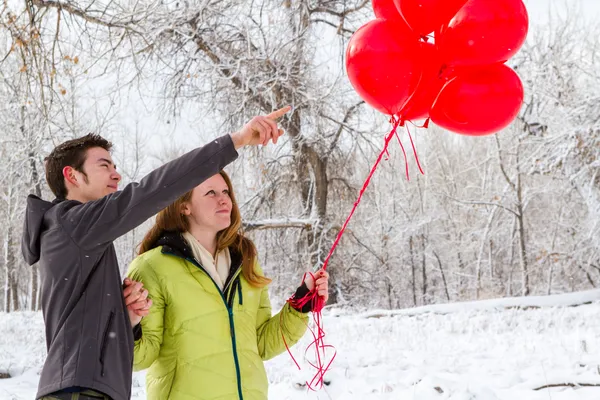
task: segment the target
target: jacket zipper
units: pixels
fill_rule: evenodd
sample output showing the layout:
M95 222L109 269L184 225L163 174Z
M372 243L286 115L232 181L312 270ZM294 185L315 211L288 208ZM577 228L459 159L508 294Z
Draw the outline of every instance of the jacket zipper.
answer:
M243 400L242 390L241 383L241 374L240 370L236 344L235 329L233 315L233 309L228 307L230 325L231 329L231 336L233 353L235 362L237 379L238 392L240 400Z
M101 348L100 356L99 360L101 365L101 376L105 376L104 365L104 358L108 342L107 340L114 316L114 311L111 311L104 331Z
M235 327L233 317L233 308L230 307L225 296L227 289L235 280L239 274L239 271L234 275L226 287L222 291L212 277L202 266L198 261L193 258L184 258L185 260L190 262L196 266L210 278L220 295L228 312L229 318L231 340L235 366L236 370L237 384L239 400L243 400L241 381L241 376L235 336ZM168 254L176 257L183 258L171 252L165 252L162 254Z

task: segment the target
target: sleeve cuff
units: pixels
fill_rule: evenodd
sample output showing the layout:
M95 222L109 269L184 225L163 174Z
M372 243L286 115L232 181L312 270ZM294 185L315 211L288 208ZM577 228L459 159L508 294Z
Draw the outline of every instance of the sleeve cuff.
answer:
M226 147L230 147L229 151L232 151L233 160L237 159L239 156L239 154L237 150L233 141L231 134L227 134L220 137L225 140L226 144Z
M307 283L302 283L302 285L298 287L293 297L295 300L299 300L307 296L310 292L306 284ZM312 302L308 302L305 304L300 308L295 307L291 307L300 312L305 313L312 311Z
M134 341L137 341L141 339L142 337L142 329L141 324L137 324L134 328L133 326L133 331Z

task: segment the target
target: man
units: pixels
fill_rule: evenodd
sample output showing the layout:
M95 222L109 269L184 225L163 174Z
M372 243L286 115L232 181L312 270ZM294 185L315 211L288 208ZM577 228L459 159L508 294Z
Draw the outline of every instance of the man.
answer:
M282 132L275 121L291 109L286 107L265 116L255 117L239 131L222 137L154 170L138 183L129 184L121 192L116 189L121 178L110 156L111 144L100 136L90 135L63 143L55 148L46 160L46 179L57 200L46 202L32 195L28 197L22 248L25 259L31 265L39 261L41 276L41 301L46 330L47 358L41 373L37 398L54 399L102 399L123 400L131 398L131 391L134 333L139 338L143 334L138 324L151 305L140 283L127 280L122 283L113 241L146 220L237 158L237 149L246 145L266 145L270 140L276 143Z

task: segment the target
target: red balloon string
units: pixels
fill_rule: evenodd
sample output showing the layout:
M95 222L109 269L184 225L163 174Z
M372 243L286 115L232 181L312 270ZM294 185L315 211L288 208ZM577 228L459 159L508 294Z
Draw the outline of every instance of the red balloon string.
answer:
M407 125L406 128L406 129L412 146L414 155L417 163L417 165L421 174L424 175L424 173L421 167L417 153L412 137L409 129Z
M406 152L399 136L396 131L395 135L397 139L403 153L404 158L405 162L405 171L407 179L408 180L410 180L409 171L408 159L407 158Z
M335 348L324 343L325 334L322 323L322 310L324 306L323 300L318 294L315 286L307 295L300 299L295 299L293 295L287 301L294 309L300 309L310 301L312 305L313 317L315 327L315 331L309 327L313 340L306 349L305 354L314 346L315 352L315 363L309 362L310 365L317 370L312 380L306 383L309 389L314 390L322 387L325 374L330 367L336 355ZM393 137L397 135L397 129L401 122L400 118L393 116L390 121L393 125L392 129L385 139L384 146L365 181L350 213L339 232L323 264L322 269L326 270L328 263L344 232L359 204L377 168L385 154L389 155L388 150L389 144ZM283 313L280 313L280 328L283 341L287 350L299 370L300 366L293 356L287 343L283 330ZM325 349L333 349L334 354L329 362L325 365L326 354ZM304 275L302 283L304 283L307 274ZM311 272L311 275L315 281L314 276Z
M305 358L309 350L314 347L314 353L315 363L308 361L309 365L317 370L311 381L306 381L306 384L309 389L314 391L322 388L324 381L325 374L330 368L337 354L335 347L324 343L325 332L323 328L322 315L322 310L325 304L322 298L318 294L315 287L307 295L300 299L295 299L293 295L287 302L293 307L301 310L303 306L310 302L312 305L313 319L315 328L314 330L308 325L308 329L311 333L313 340L307 347L305 351ZM280 313L280 328L283 341L288 352L299 370L301 369L291 352L283 332L283 313ZM332 348L333 354L330 360L325 364L327 355L325 351ZM316 278L311 272L310 274L316 283ZM304 283L306 278L305 273L302 283Z
M357 208L361 200L364 193L369 185L370 181L383 157L387 152L388 147L391 140L394 136L400 123L400 119L392 116L393 127L390 133L386 136L383 150L380 153L376 161L372 167L369 174L364 182L357 199L350 213L339 232L323 264L322 268L325 270L332 255L334 250L338 245L345 230L349 222Z

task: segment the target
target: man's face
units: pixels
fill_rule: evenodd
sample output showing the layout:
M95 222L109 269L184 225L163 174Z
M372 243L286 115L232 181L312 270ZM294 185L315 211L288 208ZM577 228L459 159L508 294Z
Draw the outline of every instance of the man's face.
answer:
M84 174L78 171L72 170L77 179L77 188L70 189L78 192L78 197L85 201L94 201L118 190L118 184L121 179L121 175L116 171L116 167L109 152L103 148L95 147L87 150L87 156L83 166Z

